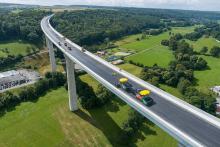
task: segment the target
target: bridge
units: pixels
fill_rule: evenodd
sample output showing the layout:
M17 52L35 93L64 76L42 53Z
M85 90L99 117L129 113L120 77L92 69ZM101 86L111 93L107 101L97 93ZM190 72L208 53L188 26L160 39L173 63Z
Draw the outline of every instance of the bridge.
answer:
M78 109L77 102L76 86L75 82L74 69L75 64L79 65L90 75L129 105L148 119L150 120L172 136L179 142L179 146L201 146L220 147L220 120L217 118L193 106L170 94L144 81L125 71L120 69L97 56L86 50L82 52L82 47L74 43L62 35L53 28L50 23L50 18L54 15L49 15L51 16L44 17L41 22L41 27L45 35L46 39L46 43L49 50L49 53L52 71L56 71L56 66L53 46L55 45L65 56L67 73L69 100L69 106L71 111L74 111ZM115 82L121 77L125 77L129 79L130 83L136 88L145 88L151 91L151 96L154 100L155 104L149 107L144 105L136 99L134 95L123 90L115 86ZM116 76L112 76L113 72L117 73ZM67 48L71 46L71 50Z

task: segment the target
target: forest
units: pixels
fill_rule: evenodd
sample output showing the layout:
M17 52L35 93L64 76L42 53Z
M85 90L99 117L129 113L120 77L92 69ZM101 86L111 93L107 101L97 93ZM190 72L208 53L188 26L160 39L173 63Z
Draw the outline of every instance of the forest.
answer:
M12 40L19 39L38 45L42 45L42 39L43 33L40 27L40 22L43 17L49 14L49 12L38 10L25 9L19 13L12 13L9 11L0 11L0 41L7 41Z
M150 9L124 8L113 8L111 9L103 9L89 10L69 12L67 11L61 13L57 13L52 19L51 23L57 30L76 43L82 46L90 46L90 50L95 50L97 49L91 48L92 45L97 45L105 43L110 41L115 40L127 35L140 33L143 32L147 32L151 29L157 29L162 31L170 30L170 27L176 26L180 27L191 26L196 24L213 23L212 21L217 18L220 18L218 14L214 12L204 12L176 10ZM187 35L190 36L190 34Z
M59 13L52 19L52 23L55 28L62 33L75 42L81 45L89 45L101 43L105 41L110 40L117 39L123 36L131 34L140 33L143 29L150 28L154 28L165 27L160 23L160 19L157 17L153 17L149 15L140 15L133 12L122 11L110 10L88 10L84 11L70 12Z

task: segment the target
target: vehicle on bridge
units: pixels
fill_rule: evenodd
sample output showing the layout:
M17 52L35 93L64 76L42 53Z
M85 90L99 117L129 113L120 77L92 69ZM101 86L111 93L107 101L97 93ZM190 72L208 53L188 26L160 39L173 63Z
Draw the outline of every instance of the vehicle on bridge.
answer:
M67 46L67 43L65 41L64 45Z
M149 90L145 89L137 89L136 92L136 98L146 105L146 106L150 106L153 105L154 102L152 98L149 96L151 92Z
M127 78L120 78L116 84L117 87L120 88L121 88L126 91L130 93L135 94L135 90L132 85L132 84L129 83Z
M61 42L58 42L59 46L61 46Z
M87 51L85 49L85 48L82 47L81 50L83 52Z
M71 51L73 49L70 47L67 48Z

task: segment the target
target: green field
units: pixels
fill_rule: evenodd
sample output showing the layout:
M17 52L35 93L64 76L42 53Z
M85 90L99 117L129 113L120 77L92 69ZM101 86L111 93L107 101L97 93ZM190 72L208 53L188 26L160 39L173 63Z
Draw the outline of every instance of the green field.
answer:
M141 34L133 35L125 37L115 42L115 44L119 46L118 48L114 49L113 48L113 52L122 51L131 51L136 53L126 58L126 60L132 60L132 61L141 63L147 66L151 66L155 64L156 63L161 66L163 67L167 67L170 61L174 58L172 53L168 48L161 45L161 41L164 39L169 39L170 36L168 31L159 35L153 36L147 36L147 38L140 41L135 40L141 37ZM171 33L177 34L178 33L184 34L192 32L196 26L191 26L193 27L173 27Z
M135 40L138 38L141 38L141 34L127 36L115 42L115 44L121 48L132 50L139 51L150 48L156 45L160 45L161 41L161 40L165 39L169 39L169 32L166 32L159 35L153 36L147 36L147 38L143 40L139 41ZM171 33L175 33L173 34L179 33L184 34L188 33L193 32L193 31L196 26L191 26L193 27L176 27L172 28Z
M208 92L208 89L212 87L213 86L215 86L220 85L220 77L219 79L220 71L220 58L216 58L209 56L202 56L208 63L209 68L210 68L209 70L201 71L196 71L195 73L195 77L196 77L198 81L198 84L197 88L202 91Z
M138 53L129 57L125 59L127 60L131 60L137 63L141 63L147 66L154 66L152 65L156 64L162 67L168 67L169 62L174 58L174 57L171 51L166 47L160 45L152 48Z
M196 27L199 27L199 25L194 25L196 26L186 27L173 27L171 32L175 34L177 33L181 33L182 35L186 35L185 34L193 32Z
M17 54L26 55L27 53L27 48L31 48L33 47L37 49L37 47L28 43L27 43L20 41L14 41L10 42L4 42L0 43L0 57L4 57L8 55L8 54L11 55L19 55ZM1 50L7 48L9 52L10 53L6 53ZM32 53L32 50L31 51Z
M217 42L215 38L211 37L207 38L204 37L200 38L200 39L196 41L192 41L188 40L186 41L188 42L193 46L194 50L199 52L202 48L206 46L206 48L207 46L209 50L214 46L220 46L220 42Z
M0 146L14 147L18 146L34 146L32 147L45 146L49 147L56 146L62 146L66 147L71 146L117 146L118 135L120 134L123 121L127 119L129 107L119 100L114 98L110 103L101 108L91 110L87 111L81 108L79 111L73 113L68 110L68 99L66 90L63 87L50 92L41 98L36 102L25 102L18 106L13 110L0 117ZM177 146L176 141L152 123L148 122L141 128L141 131L131 141L130 145L135 146L161 146L165 147L170 146ZM85 79L90 80L89 76L84 76Z
M69 112L68 105L68 99L66 90L63 88L60 89L54 90L42 97L36 102L25 102L18 106L13 110L0 117L0 146L48 146L113 146L117 146L118 135L120 134L123 121L127 119L129 107L120 100L112 98L112 102L101 108L87 111L81 108L78 112L74 113ZM133 146L177 146L176 141L166 133L152 123L146 122L139 133L132 139L130 144ZM128 64L120 65L120 67L138 76L141 72L141 68ZM98 83L88 75L82 75L81 79L91 85L96 90Z

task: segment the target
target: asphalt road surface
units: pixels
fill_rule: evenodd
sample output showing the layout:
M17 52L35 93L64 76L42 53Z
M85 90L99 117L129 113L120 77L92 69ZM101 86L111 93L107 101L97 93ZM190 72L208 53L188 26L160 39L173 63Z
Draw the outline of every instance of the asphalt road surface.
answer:
M213 125L208 123L204 120L192 113L188 111L187 111L171 102L158 95L155 93L151 93L150 97L154 99L155 104L149 107L149 109L162 118L189 136L193 138L205 146L216 147L220 147L220 129ZM119 71L115 71L106 66L98 61L95 60L89 56L75 48L70 44L66 43L69 45L66 45L72 48L71 52L68 48L64 46L64 39L55 34L49 27L47 22L47 18L44 18L43 22L43 26L45 29L47 33L53 40L57 42L61 42L61 46L66 50L73 56L76 58L90 69L103 78L113 85L117 82L120 77L124 76L120 75ZM134 81L130 80L129 81L133 86L135 88L143 88ZM131 96L135 99L135 95L128 93ZM115 76L111 75L113 74L114 72L118 74Z

